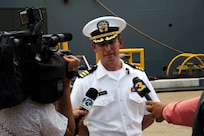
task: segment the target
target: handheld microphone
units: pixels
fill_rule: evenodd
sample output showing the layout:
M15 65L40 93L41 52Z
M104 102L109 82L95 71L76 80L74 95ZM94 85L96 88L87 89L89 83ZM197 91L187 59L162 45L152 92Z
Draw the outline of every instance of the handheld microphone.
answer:
M149 89L143 81L137 77L136 77L134 78L133 79L133 87L136 92L142 97L144 97L148 100L152 100L148 93L151 91Z
M91 108L98 94L98 91L94 88L90 88L87 92L84 98L83 99L81 104L80 105L80 110L82 110L89 111Z
M80 110L89 111L93 105L94 102L98 95L98 91L94 88L90 88L86 93L86 94L82 100L81 105L80 103L80 108L79 108ZM79 130L78 128L79 120L83 117L82 115L80 116L76 119L75 120L76 127L75 131L75 135L77 135Z

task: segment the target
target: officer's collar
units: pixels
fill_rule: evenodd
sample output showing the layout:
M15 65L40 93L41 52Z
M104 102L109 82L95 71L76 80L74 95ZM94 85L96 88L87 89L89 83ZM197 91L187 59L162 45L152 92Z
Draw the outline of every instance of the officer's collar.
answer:
M99 79L107 75L108 77L108 72L102 64L100 60L97 65L96 78ZM123 60L121 60L122 64L122 69L125 71L127 71L125 66ZM124 71L124 75L121 76L123 76L127 73L125 72Z

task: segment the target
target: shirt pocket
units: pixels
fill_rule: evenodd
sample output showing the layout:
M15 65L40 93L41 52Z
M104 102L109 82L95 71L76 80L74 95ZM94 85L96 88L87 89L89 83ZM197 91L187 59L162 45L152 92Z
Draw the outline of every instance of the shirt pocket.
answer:
M106 106L115 101L113 96L111 95L105 95L101 96L97 97L97 98L94 103L93 106Z
M111 95L101 95L103 96L98 96L93 105L87 117L87 119L88 119L94 122L94 121L98 121L105 123L111 121L112 121L115 116L115 112L114 112L116 109L115 104L115 100L113 96Z
M129 99L137 103L143 103L145 100L135 92L131 92L129 95Z
M146 102L145 98L140 97L136 92L131 92L129 95L129 103L126 105L132 110L129 110L130 115L136 118L137 116L142 115L143 117L146 107Z

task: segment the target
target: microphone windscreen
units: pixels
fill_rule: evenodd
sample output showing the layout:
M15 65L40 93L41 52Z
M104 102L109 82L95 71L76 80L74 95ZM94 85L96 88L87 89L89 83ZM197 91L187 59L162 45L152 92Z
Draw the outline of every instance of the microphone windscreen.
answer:
M95 88L91 88L87 91L86 96L88 97L94 100L95 100L98 94L98 92Z
M136 77L134 78L133 79L133 83L135 84L141 80L137 77Z

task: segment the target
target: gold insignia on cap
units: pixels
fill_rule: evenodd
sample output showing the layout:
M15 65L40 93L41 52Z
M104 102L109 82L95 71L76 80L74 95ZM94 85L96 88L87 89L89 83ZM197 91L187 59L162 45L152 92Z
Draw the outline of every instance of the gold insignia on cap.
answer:
M107 32L108 31L109 23L108 22L103 20L103 21L98 22L97 27L99 31L99 32L104 33L102 32Z
M110 33L115 35L110 35L110 36L106 34L107 35L104 35L108 37L97 39L93 39L91 40L95 43L99 43L104 41L108 41L113 39L117 37L119 33L113 32L115 33Z
M95 40L97 39L93 39L94 44L95 43L99 43L104 41L104 38L100 38L100 39Z
M119 34L115 34L109 37L107 37L106 36L105 41L107 41L111 40L117 37L118 35Z
M105 40L108 40L113 39L114 36L114 38L119 34L122 33L120 31L116 31L114 32L105 33L103 34L91 37L90 36L90 40L91 40L96 43L104 41L104 39L101 37L113 36L113 37L112 37L108 39ZM102 39L99 39L100 38ZM99 42L96 42L97 41Z

